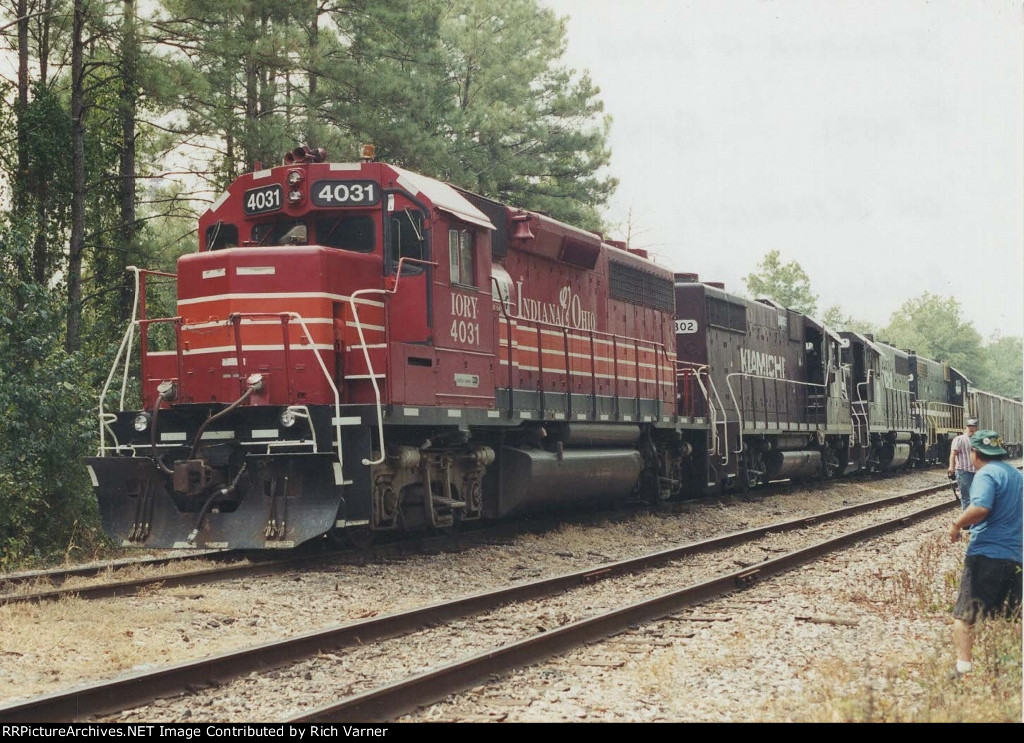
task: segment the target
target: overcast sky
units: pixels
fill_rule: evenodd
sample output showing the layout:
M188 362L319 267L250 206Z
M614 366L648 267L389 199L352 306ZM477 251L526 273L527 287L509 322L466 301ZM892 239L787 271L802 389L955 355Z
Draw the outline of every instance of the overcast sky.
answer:
M1024 15L1021 1L797 0L540 0L569 20L567 65L590 73L611 118L612 173L621 183L605 219L621 228L610 236L621 238L631 222L633 246L649 248L659 262L676 271L691 271L743 294L742 280L771 248L803 266L819 299L819 314L834 303L856 318L884 325L903 301L927 292L958 298L966 316L982 334L1024 335Z

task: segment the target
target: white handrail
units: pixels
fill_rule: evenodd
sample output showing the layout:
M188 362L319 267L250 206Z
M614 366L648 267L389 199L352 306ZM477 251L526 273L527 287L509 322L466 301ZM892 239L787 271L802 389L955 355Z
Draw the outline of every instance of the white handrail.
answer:
M379 443L380 458L374 460L363 458L362 465L375 465L383 463L386 457L384 446L382 408L380 391L363 332L361 321L359 320L356 302L356 297L368 294L386 294L386 289L362 289L352 292L349 298L353 319L359 339L361 348L367 368L369 377L374 393Z
M344 470L340 416L340 393L321 356L320 349L316 345L303 317L294 311L286 314L299 322L323 373L332 391L334 399L334 414L335 434L337 438L337 454L339 466L339 478L344 484Z
M722 413L722 417L721 424L723 428L723 433L722 438L726 440L728 431L728 416L720 397L713 379L708 373L708 381L714 397L718 402L719 408ZM727 444L721 448L724 452L723 464L727 465L729 462L729 450Z
M96 456L101 456L106 447L105 442L105 430L109 421L104 409L105 398L123 354L125 358L120 399L120 409L124 410L124 400L129 366L128 355L124 353L131 342L134 331L134 327L137 322L136 315L139 297L140 269L134 266L129 266L125 269L134 273L134 298L132 312L132 319L124 334L99 397L98 417L99 423L99 450ZM116 441L116 437L111 429L111 437Z
M718 454L717 412L706 387L700 377L699 369L695 374L695 379L703 394L710 413L712 438L711 445L711 453Z
M731 396L736 403L736 409L741 433L744 425L743 421L742 406L733 389L732 385L731 378L737 376L755 379L765 379L770 380L776 383L781 382L785 384L798 385L821 388L825 392L827 397L827 386L823 384L807 382L800 380L796 380L780 379L763 375L759 375L742 372L733 372L726 375L726 382ZM826 414L826 424L827 422L827 412Z
M380 455L379 459L362 459L362 465L375 465L383 463L386 457L383 430L383 418L380 392L359 318L355 300L357 296L369 294L396 294L401 275L403 266L406 262L436 267L437 263L412 258L402 257L398 263L394 283L391 289L363 289L355 291L350 295L349 300L353 317L367 369L374 393ZM385 315L385 328L388 321Z
M140 277L140 272L136 267L130 266L127 270L132 270L134 277L134 289L135 299L132 304L132 312L128 328L127 338L126 359L122 381L122 386L119 404L122 411L124 409L126 392L128 379L129 363L126 362L131 356L132 345L134 338L134 329L136 324L139 301Z

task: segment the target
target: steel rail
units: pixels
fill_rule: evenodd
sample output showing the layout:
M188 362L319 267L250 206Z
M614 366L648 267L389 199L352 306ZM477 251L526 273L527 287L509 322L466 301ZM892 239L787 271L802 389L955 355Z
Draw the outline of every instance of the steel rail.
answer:
M239 553L234 550L220 550L216 551L198 551L187 554L116 561L109 561L104 563L0 575L0 589L5 590L38 581L47 581L53 584L59 585L74 577L95 577L103 574L138 567L160 567L188 560L206 560L216 562L238 559ZM7 597L0 597L1 604Z
M71 596L89 600L134 595L148 588L167 587L179 587L210 583L242 577L260 577L307 566L311 562L323 561L324 556L303 554L286 558L269 560L261 562L245 562L157 576L79 586L63 587L21 594L10 594L0 595L0 605L48 601Z
M744 543L772 533L781 533L930 495L946 489L946 484L728 534L574 572L394 614L315 631L235 651L85 685L66 691L56 692L0 707L0 722L73 721L112 713L199 686L216 683L254 671L266 670L348 646L396 637L426 627L514 603L552 595L606 578L623 575L689 555ZM392 702L383 702L361 701L362 709L391 709ZM739 572L756 576L783 558ZM926 510L929 515L955 505L948 499ZM732 586L736 579L731 575L701 585L710 586L725 582ZM420 700L429 683L414 686L416 698ZM545 647L543 638L533 640L538 647ZM697 592L697 597L713 595Z
M143 560L6 576L0 576L0 595L0 605L48 601L68 597L91 600L135 595L145 590L205 584L247 577L259 577L294 569L341 564L362 564L370 558L395 558L414 553L422 554L447 550L459 550L486 542L490 538L499 538L520 533L549 530L565 524L566 517L538 518L527 525L510 522L448 534L432 535L417 534L412 538L374 544L368 548L318 552L315 547L300 547L283 558L279 552L272 558L243 563L245 552L234 550L217 551ZM72 577L96 577L108 571L136 567L161 567L181 561L202 559L215 562L233 561L237 564L127 580L68 587L59 585ZM31 582L48 580L59 584L54 587L22 593L9 592ZM597 516L608 517L603 514L587 514L588 521Z
M862 540L899 529L948 509L951 504L945 503L927 507L916 512L833 538L746 569L742 569L716 578L552 630L484 652L458 662L411 676L399 681L356 695L289 719L285 723L364 722L392 721L397 717L493 679L497 675L546 660L586 643L601 640L622 632L633 626L665 617L686 608L748 588L760 581L780 574Z
M531 524L504 523L449 534L433 535L417 535L409 539L374 544L368 548L321 552L301 547L287 557L277 554L261 561L243 562L244 553L236 550L193 554L115 564L109 563L101 565L0 577L0 605L48 601L68 597L91 600L135 595L147 589L168 588L203 584L248 577L258 577L288 570L337 564L360 564L371 558L395 558L409 554L456 550L513 534L549 530L566 523L566 517L534 520ZM237 564L134 579L68 587L60 585L72 577L97 577L108 571L134 567L160 567L180 561L202 559L216 562L237 561ZM34 581L53 581L57 586L21 593L13 593L17 588Z
M219 550L145 559L0 576L0 605L47 601L71 596L85 600L131 596L150 588L186 586L244 577L247 571L244 566L195 571L73 587L62 586L70 577L92 577L133 567L161 567L178 562L203 559L217 563L243 560L245 552L236 550ZM462 549L484 543L491 539L520 534L524 532L541 533L569 523L592 522L596 519L616 518L606 511L573 516L564 514L538 517L525 524L513 522L498 523L485 526L478 525L450 534L432 535L416 534L412 538L375 544L365 550L351 550L322 554L319 559L326 563L363 563L369 558L394 558L409 554ZM658 503L657 510L674 514L680 508L720 501L723 496L713 495L680 502ZM13 593L17 588L35 581L49 581L53 587L23 593ZM278 556L262 565L280 565L279 570L289 569ZM767 484L757 494L770 495L775 492ZM254 569L251 575L268 575L278 571L273 569L257 573ZM309 556L311 552L300 549L302 555ZM625 510L619 509L614 513L621 514Z

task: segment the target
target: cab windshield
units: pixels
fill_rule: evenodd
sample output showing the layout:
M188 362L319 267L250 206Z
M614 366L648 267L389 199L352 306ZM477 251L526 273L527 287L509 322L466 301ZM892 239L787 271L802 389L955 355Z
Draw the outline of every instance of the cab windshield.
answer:
M253 225L251 232L251 238L247 245L254 247L297 245L318 245L358 252L372 252L375 246L375 225L372 216L344 213L316 217L310 224L303 220L279 220Z
M372 252L375 246L375 227L373 219L368 215L356 215L343 213L319 218L315 221L316 242L320 245L358 252Z
M252 227L250 240L247 244L254 247L289 245L300 245L307 244L308 236L308 228L303 220L279 220L272 222L257 224Z

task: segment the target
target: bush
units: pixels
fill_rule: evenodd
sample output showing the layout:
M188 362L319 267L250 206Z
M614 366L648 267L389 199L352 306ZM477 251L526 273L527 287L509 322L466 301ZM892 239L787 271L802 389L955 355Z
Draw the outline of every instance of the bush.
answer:
M60 300L43 287L23 284L0 295L0 353L0 570L53 560L83 549L91 553L102 543L97 508L90 482L80 459L96 450L95 397L96 362L79 353L66 353L62 344Z

